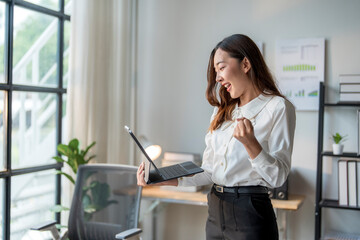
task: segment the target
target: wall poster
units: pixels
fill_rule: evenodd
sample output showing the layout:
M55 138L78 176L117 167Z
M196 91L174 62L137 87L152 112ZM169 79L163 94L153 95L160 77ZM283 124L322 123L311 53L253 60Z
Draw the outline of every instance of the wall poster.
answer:
M276 76L280 90L295 106L296 110L305 111L318 110L319 102L319 82L324 80L325 38L310 38L308 39L280 40L276 44Z

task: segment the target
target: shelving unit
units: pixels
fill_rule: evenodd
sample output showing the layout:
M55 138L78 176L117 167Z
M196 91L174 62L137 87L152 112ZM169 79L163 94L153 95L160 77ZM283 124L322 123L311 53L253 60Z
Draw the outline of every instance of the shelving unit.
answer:
M322 208L333 208L351 210L360 210L360 207L354 207L339 205L337 199L323 199L322 193L323 156L331 157L339 157L354 158L358 158L357 153L349 152L345 152L341 155L335 155L331 152L323 151L324 123L324 119L325 107L347 107L360 108L360 103L356 102L352 103L325 103L325 86L321 81L319 89L319 105L318 140L317 168L316 185L315 224L315 240L319 240L321 237L321 229L322 221L321 217L322 213Z

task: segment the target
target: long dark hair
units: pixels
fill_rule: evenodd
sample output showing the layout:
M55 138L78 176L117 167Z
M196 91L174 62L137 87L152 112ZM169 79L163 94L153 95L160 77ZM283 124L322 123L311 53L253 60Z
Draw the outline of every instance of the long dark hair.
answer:
M216 73L214 67L214 56L217 49L220 49L228 53L232 58L236 58L240 62L246 57L251 64L251 69L247 74L252 81L255 88L263 94L270 95L275 95L284 97L279 91L273 78L264 60L260 51L257 46L248 36L240 34L234 34L224 39L215 46L210 55L207 72L207 79L208 83L206 91L206 98L211 105L218 107L218 111L215 117L211 123L209 129L211 131L218 129L224 121L231 120L231 114L240 99L232 99L230 95L223 86L220 86L216 81Z

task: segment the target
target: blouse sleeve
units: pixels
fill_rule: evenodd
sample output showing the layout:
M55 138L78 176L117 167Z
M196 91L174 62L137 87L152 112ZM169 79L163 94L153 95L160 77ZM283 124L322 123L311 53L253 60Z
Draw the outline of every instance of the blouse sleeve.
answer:
M285 182L290 170L294 135L296 119L295 108L290 102L284 99L284 101L279 102L275 107L273 114L273 126L270 133L268 141L268 147L269 151L262 150L253 160L249 159L254 170L272 187L280 187Z
M210 131L206 134L205 139L205 141L206 147L204 151L202 160L202 164L201 168L205 171L203 172L195 175L191 177L187 177L179 178L178 181L178 186L199 186L211 184L213 183L211 176L212 176L213 168L213 159L214 153L212 145L212 132ZM217 108L215 108L213 113L211 117L211 121L213 120L217 112Z

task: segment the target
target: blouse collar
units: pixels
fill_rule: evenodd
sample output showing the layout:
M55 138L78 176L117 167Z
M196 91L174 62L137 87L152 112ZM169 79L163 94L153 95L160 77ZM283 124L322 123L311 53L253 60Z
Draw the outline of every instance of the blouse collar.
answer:
M256 117L260 112L273 97L272 95L268 95L260 94L260 95L252 100L248 103L240 107L237 105L233 112L232 113L232 120L236 120L238 118L244 117L250 120Z
M232 121L222 123L221 130L225 130L226 129L234 122L236 122L236 119L241 118L245 118L251 121L252 125L255 126L256 122L256 118L257 116L266 105L273 97L272 95L268 95L260 94L260 95L252 100L248 103L240 107L238 103L232 113Z

